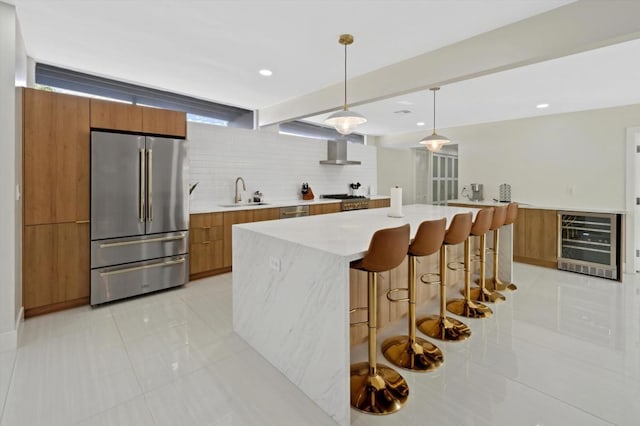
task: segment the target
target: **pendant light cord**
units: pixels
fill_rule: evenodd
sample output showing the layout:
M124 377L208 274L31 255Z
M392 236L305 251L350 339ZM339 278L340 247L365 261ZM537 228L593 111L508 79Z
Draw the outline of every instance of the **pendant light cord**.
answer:
M435 135L436 119L436 112L435 107L436 109L436 103L435 99L436 95L436 90L433 90L433 135Z
M347 111L347 44L345 44L344 47L344 99L344 111Z

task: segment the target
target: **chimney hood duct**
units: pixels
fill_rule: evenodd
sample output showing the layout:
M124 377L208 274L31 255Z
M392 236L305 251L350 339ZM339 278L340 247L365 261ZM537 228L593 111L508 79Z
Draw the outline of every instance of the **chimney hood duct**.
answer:
M327 140L327 160L323 160L319 161L320 164L333 165L359 165L362 163L359 161L351 161L347 160L347 142L345 141Z

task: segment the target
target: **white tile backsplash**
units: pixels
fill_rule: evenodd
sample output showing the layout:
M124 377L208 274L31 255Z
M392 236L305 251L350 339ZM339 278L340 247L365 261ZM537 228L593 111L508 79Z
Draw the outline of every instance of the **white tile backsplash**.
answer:
M327 157L327 142L266 131L256 131L188 122L188 131L190 166L190 183L200 182L190 197L191 211L204 211L208 205L233 202L235 178L242 176L245 181L247 192L251 194L257 190L262 191L265 201L292 200L301 198L300 190L302 182L308 182L317 199L321 194L336 193L349 193L349 183L361 182L361 193L375 195L377 191L377 148L370 146L348 143L348 159L361 161L361 165L336 166L318 164Z

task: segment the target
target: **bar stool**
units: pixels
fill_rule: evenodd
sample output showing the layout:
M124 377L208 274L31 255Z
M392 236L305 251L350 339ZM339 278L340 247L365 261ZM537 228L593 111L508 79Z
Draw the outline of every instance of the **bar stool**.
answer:
M467 339L471 335L471 331L467 325L456 319L446 316L446 273L447 265L446 246L459 244L465 241L469 235L472 225L472 212L455 215L445 235L444 241L440 248L439 264L440 284L440 310L439 315L433 315L422 318L417 321L418 328L428 336L442 340L449 341L459 341Z
M464 242L464 255L465 287L463 291L464 298L451 301L447 304L447 310L452 313L470 318L486 318L491 317L493 313L491 309L482 303L476 303L470 299L471 286L471 237L485 235L488 231L492 223L493 214L494 208L482 208L477 214L469 235Z
M422 222L419 227L413 240L409 246L408 253L408 289L392 289L387 292L387 298L392 302L407 301L409 310L408 317L408 335L391 337L382 344L382 351L387 360L399 367L415 371L430 371L439 367L443 362L443 353L439 348L426 340L416 336L416 268L417 258L437 253L442 245L446 230L446 218ZM408 299L393 299L391 296L394 292L408 290Z
M480 278L475 282L479 284L479 287L472 289L470 293L470 298L475 301L482 302L497 303L501 303L506 300L505 296L494 290L488 290L486 287L485 277L486 265L486 233L480 235ZM506 218L507 206L498 206L494 208L492 223L489 229L494 231L503 225Z
M515 291L518 287L512 283L505 283L500 280L498 276L499 266L499 228L494 231L493 243L494 241L493 262L494 265L492 277L486 283L486 287L491 290L504 291ZM507 204L506 218L504 224L505 225L510 225L514 223L517 218L518 210L518 204L514 202Z
M376 331L377 327L377 273L393 269L400 265L406 255L410 237L410 226L407 224L399 227L377 230L372 237L368 250L363 259L352 263L351 268L368 272L368 321L364 322L368 324L368 362L352 364L350 381L351 387L351 405L361 411L373 414L388 414L398 411L407 401L409 390L407 382L400 374L390 367L377 363Z

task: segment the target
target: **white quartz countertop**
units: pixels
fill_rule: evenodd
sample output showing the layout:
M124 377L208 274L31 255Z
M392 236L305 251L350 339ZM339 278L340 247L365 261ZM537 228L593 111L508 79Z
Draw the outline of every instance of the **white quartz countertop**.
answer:
M403 207L403 217L399 218L388 217L389 208L381 208L349 211L333 214L301 217L282 220L232 225L287 241L345 257L349 261L362 258L368 248L371 237L376 230L400 226L409 222L411 229L412 238L421 222L446 217L448 225L455 214L472 211L475 215L476 209L464 207L453 207L416 204Z
M625 210L612 209L594 208L585 207L559 206L540 205L524 203L514 200L514 201L518 203L519 208L528 209L556 210L559 211L570 211L588 213L598 213L621 214L627 214ZM490 206L503 206L509 204L507 203L490 200L476 201L471 201L467 199L456 199L447 201L449 204L456 203L478 206L478 208Z
M220 201L211 201L211 203L200 205L197 207L190 209L190 214L222 212L255 209L277 208L290 206L305 205L316 205L334 203L338 203L342 200L319 198L312 200L305 200L299 199L266 201L266 204L259 205L252 203L240 203L230 206L233 203ZM376 195L367 197L371 200L389 199L389 196Z

